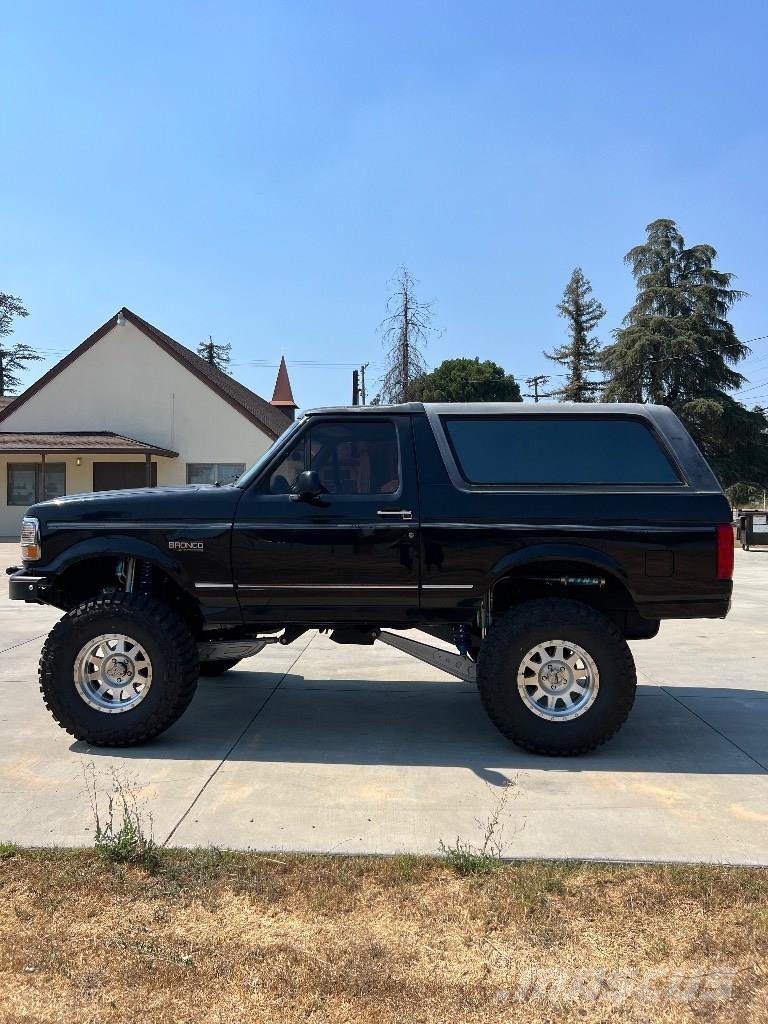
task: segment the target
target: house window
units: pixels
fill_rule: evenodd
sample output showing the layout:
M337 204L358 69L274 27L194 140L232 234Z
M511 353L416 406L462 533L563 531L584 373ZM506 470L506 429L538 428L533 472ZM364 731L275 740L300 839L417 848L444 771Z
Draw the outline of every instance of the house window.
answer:
M7 505L13 506L27 507L40 501L53 499L62 496L66 493L66 463L9 463L7 469Z
M188 484L232 484L245 472L245 464L239 463L187 463L186 471Z

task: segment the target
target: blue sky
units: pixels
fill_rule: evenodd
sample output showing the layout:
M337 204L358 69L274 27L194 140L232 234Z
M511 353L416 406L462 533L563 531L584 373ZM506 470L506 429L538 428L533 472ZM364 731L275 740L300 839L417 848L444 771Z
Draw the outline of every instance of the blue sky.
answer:
M767 93L765 67L768 9L763 2L710 3L524 2L284 2L21 4L0 0L3 40L0 64L0 290L23 296L31 314L15 336L45 350L54 362L124 304L191 347L209 335L232 344L237 377L269 398L279 356L285 352L298 402L305 406L349 401L351 363L383 360L377 329L397 265L409 266L443 333L426 351L432 366L455 354L493 358L519 377L557 369L540 352L563 339L564 325L554 310L572 268L581 264L608 312L599 333L606 342L633 300L633 282L621 259L655 217L672 217L690 242L710 241L750 295L732 315L742 339L768 334ZM768 341L763 340L745 365L753 399L768 399Z

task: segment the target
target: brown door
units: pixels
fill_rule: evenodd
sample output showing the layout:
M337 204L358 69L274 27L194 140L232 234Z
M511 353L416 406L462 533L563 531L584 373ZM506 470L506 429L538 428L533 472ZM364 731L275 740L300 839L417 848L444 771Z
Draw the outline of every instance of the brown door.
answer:
M134 489L146 487L146 463L93 462L93 491L125 489ZM151 463L151 479L153 488L157 483L157 463Z

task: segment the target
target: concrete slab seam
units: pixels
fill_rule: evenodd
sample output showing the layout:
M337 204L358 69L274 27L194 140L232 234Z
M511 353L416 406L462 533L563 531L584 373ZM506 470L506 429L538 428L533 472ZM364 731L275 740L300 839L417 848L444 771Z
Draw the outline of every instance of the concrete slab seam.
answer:
M714 726L672 693L668 688L661 686L661 689L666 693L682 707L728 743L733 746L764 771L768 773L768 767L761 762L732 739Z
M175 834L189 815L192 810L213 779L251 727L296 664L309 648L315 638L316 633L299 652L266 696L255 712L227 750L224 755L205 781L187 808L173 827L161 845L167 846Z

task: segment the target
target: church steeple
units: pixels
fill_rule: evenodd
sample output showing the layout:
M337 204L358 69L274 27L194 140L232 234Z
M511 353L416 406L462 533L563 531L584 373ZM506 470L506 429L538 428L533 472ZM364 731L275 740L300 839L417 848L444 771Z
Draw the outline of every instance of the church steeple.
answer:
M297 407L294 399L284 356L281 356L281 361L279 367L272 399L271 404L285 412L293 421Z

